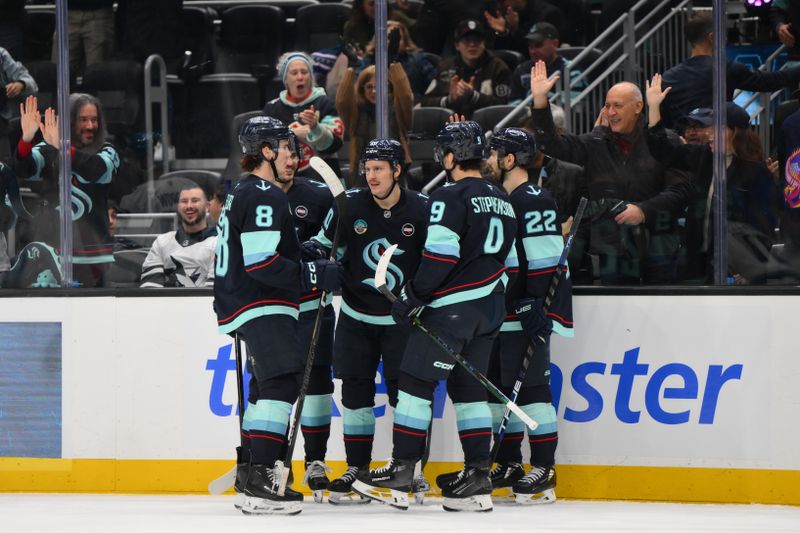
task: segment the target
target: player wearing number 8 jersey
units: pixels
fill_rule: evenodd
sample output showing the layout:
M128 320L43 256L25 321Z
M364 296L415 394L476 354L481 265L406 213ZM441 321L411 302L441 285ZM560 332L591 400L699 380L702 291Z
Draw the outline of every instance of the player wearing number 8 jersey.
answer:
M504 319L504 289L509 280L506 269L518 267L514 239L516 228L514 211L504 191L479 177L487 148L485 136L476 122L466 121L448 123L437 136L435 156L453 181L431 194L428 232L420 265L413 279L406 283L392 309L395 320L404 321L419 313L425 325L482 372L486 372L492 343ZM352 487L360 494L401 507L408 504L405 494L409 489L415 463L422 455L429 426L434 388L438 380L446 379L449 394L455 406L458 429L465 458L465 467L454 483L443 488L445 509L485 511L491 509L489 470L490 463L491 417L484 388L461 367L445 357L441 349L419 329L412 328L401 365L398 400L393 427L393 455L389 464L360 477Z
M249 172L227 196L218 224L214 287L215 297L214 305L221 333L237 333L246 343L248 362L257 386L257 394L250 396L242 424L243 446L239 463L250 466L237 475L236 489L244 494L243 511L250 513L279 513L300 512L292 501L303 496L288 489L283 497L277 494L279 480L273 468L284 440L292 405L297 399L304 362L297 336L297 322L301 291L330 291L338 289L338 265L323 259L303 263L287 196L276 183L277 167L282 168L287 158L298 157L292 135L283 123L271 117L254 117L243 125L239 137L243 153L241 164L243 170Z

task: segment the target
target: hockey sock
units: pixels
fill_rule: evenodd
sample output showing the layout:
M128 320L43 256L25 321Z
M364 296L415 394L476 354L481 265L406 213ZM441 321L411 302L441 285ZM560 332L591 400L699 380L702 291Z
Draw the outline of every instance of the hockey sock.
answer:
M431 399L420 398L407 393L401 390L398 394L398 403L394 414L393 435L393 458L407 460L418 460L423 456L429 427L432 419Z
M531 449L531 464L541 466L551 466L555 464L555 454L558 441L556 413L552 403L536 403L521 406L522 410L537 422L539 427L534 431L529 431L529 438Z
M250 436L251 460L253 464L265 464L272 465L277 460L281 446L285 441L285 436L292 407L291 403L275 400L259 400L254 404L249 404L243 418L243 429Z
M525 427L521 420L512 413L505 427L505 431L496 458L497 464L505 464L510 462L521 463L522 459L521 446L522 441L525 435ZM495 443L499 439L498 432L505 410L505 406L498 403L488 403L492 414L492 429Z
M330 394L306 395L300 420L302 433L304 438L305 456L306 461L312 461L317 460L324 461L327 449L327 444L330 432L330 426L332 410L332 397Z
M361 467L369 464L371 460L372 451L375 428L375 417L372 407L367 407L355 409L350 409L345 407L343 415L343 425L344 441L347 463L350 466L354 466Z
M454 403L458 432L464 454L465 464L481 463L487 461L490 455L490 445L492 433L492 416L487 401L465 403Z

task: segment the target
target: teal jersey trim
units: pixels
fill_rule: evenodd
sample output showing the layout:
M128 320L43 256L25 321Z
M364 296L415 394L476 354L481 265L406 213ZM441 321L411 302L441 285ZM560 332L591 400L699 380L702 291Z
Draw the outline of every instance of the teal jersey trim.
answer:
M311 311L315 311L319 308L320 298L315 298L305 302L300 303L299 310L301 314ZM326 305L331 305L333 298L333 294L327 294L325 299Z
M427 431L432 417L431 405L431 401L420 398L400 391L398 395L398 403L395 410L394 423L420 430Z
M519 265L519 260L517 251L516 246L516 240L515 238L511 245L507 258L506 256L505 264L506 268L517 268Z
M243 259L245 266L256 264L274 255L281 238L280 232L273 230L263 230L261 231L246 232L241 234L241 239Z
M497 280L485 286L474 289L457 292L434 300L427 307L436 308L478 299L484 297L493 292L498 282L507 287L508 277L504 272Z
M255 405L249 402L243 418L242 428L247 431L251 430L266 431L279 434L284 434L288 425L289 418L292 409L292 405L286 402L274 400L258 400Z
M350 317L361 322L376 325L387 326L391 326L396 324L391 315L381 316L368 315L357 311L352 308L343 300L342 301L340 311Z
M535 270L549 267L557 265L564 246L563 237L556 235L542 235L538 236L528 237L523 238L523 246L528 264L528 270Z
M553 332L561 336L570 338L574 337L574 332L572 328L567 328L554 319L552 322L553 326ZM501 327L500 332L521 332L523 329L519 320L506 320Z
M221 334L226 334L236 330L249 321L262 316L275 315L287 315L297 319L299 315L298 309L289 306L277 305L266 305L250 309L242 313L234 320L227 324L218 326L218 332Z
M443 255L460 258L460 236L448 228L441 225L435 224L428 227L428 232L425 244L424 249L438 255Z
M351 435L373 435L375 431L375 416L372 407L368 407L356 409L349 409L345 407L343 414L343 433Z
M555 409L551 403L535 403L520 406L525 413L538 423L538 427L533 431L528 430L530 435L537 435L557 433L557 419Z
M302 426L322 426L330 424L332 413L332 394L325 394L323 395L307 395L305 399L300 421Z
M96 256L88 257L77 257L73 256L72 264L98 264L115 263L114 256L109 254L105 254Z
M472 429L492 427L492 414L487 401L482 402L460 403L453 404L456 412L457 427L458 431L463 431Z

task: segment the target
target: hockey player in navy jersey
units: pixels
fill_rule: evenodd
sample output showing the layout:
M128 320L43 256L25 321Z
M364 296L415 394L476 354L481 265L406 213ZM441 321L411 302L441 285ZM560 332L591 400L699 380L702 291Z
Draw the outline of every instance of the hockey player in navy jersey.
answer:
M401 144L393 139L373 139L365 148L359 170L369 186L347 191L347 213L338 223L342 228L341 242L343 273L342 304L336 331L334 355L334 373L342 382L344 441L348 467L344 474L329 485L330 503L369 502L352 493L351 486L359 472L367 473L371 458L375 424L374 406L376 370L381 359L390 404L396 407L398 373L403 352L409 333L409 325L405 320L398 324L392 317L391 304L374 286L375 269L382 254L391 244L398 244L391 269L387 276L389 288L397 292L417 270L425 240L428 212L427 196L404 188L399 185L405 155ZM334 206L318 236L303 247L330 247L339 214Z
M392 309L392 315L401 323L418 314L428 328L482 372L487 370L492 344L505 317L504 292L508 280L506 269L518 267L514 242L517 225L513 209L505 193L495 185L481 178L481 167L488 148L484 135L477 122L467 121L447 124L436 137L435 157L448 174L450 183L435 191L430 198L429 224L422 259L414 277L406 283ZM399 508L408 508L407 493L411 484L415 464L422 456L432 414L431 408L436 381L446 378L448 391L455 407L458 430L465 458L464 469L453 482L441 487L446 510L491 511L490 452L491 414L483 386L452 360L420 329L412 327L400 369L398 403L394 416L392 459L383 467L360 475L352 488L363 495Z
M287 196L274 181L286 159L298 156L288 127L272 117L254 117L245 122L240 132L239 139L243 154L240 167L251 174L239 181L227 197L219 220L215 267L214 302L220 333L241 335L247 347L248 364L257 384L257 396L250 395L244 415L242 431L245 437L240 462L249 465L246 472L237 473L236 489L243 494L242 512L260 514L293 514L299 512L302 495L287 488L284 496L277 495L280 477L274 466L284 441L292 406L298 396L305 355L301 352L297 329L301 292L338 290L338 265L325 259L303 262Z
M536 150L535 138L532 134L516 127L497 131L490 141L491 153L486 165L493 177L508 193L518 220L516 243L520 271L506 293L506 318L493 348L489 377L509 397L527 351L533 349L532 360L515 402L540 425L528 435L531 451L531 469L527 476L522 466L521 444L525 436L525 427L518 417L511 415L496 457L497 465L491 472L493 488L511 487L518 503L547 503L555 501L555 452L558 440L555 411L550 390L550 331L572 338L573 333L571 287L568 270L564 271L546 314L542 312L543 302L564 246L558 209L551 194L528 180L527 166L534 161ZM493 397L489 398L495 434L502 420L505 408Z
M332 395L334 388L331 374L335 313L331 304L332 296L329 292L320 328L312 371L300 421L304 444L306 473L303 481L313 493L315 501L320 502L329 482L326 473L331 470L324 463L329 435L332 412ZM295 175L304 156L299 141L292 131L289 138L296 151L288 157L279 159L276 164L277 175L272 182L283 190L287 195L298 239L300 244L320 232L324 218L330 210L333 199L329 189L324 183ZM298 335L301 353L308 354L316 315L320 302L319 291L305 291L301 293L298 323ZM328 255L308 254L301 249L302 259L306 261L324 259ZM253 383L251 383L251 396L253 393Z

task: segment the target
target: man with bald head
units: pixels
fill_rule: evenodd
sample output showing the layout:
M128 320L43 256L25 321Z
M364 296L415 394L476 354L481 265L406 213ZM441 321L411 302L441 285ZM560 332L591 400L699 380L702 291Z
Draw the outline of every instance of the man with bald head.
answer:
M680 245L676 221L688 203L689 179L687 173L665 166L652 157L643 134L643 100L641 90L633 83L623 82L615 85L608 91L605 103L592 132L576 135L556 134L547 95L557 80L558 73L548 80L545 64L539 60L531 70L532 118L541 150L549 156L583 166L585 183L572 189L587 191L590 202L587 211L589 252L600 256L599 275L601 283L611 285L652 284L666 284L674 282Z

